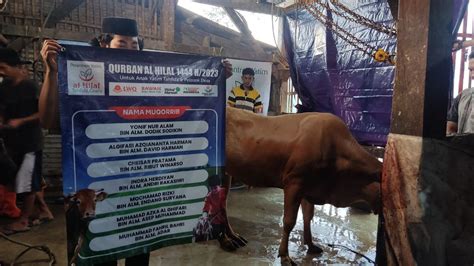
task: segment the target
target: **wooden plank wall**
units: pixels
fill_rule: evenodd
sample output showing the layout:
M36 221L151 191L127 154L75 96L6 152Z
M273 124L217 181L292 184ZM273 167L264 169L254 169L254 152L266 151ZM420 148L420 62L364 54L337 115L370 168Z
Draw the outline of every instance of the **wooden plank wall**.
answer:
M48 134L46 131L44 135L43 164L43 176L59 176L62 174L61 167L62 158L61 151L61 139L59 135L53 134Z
M136 19L142 36L146 38L157 40L159 39L159 34L156 9L159 5L160 0L134 0L130 1L122 0L85 0L79 7L75 9L63 20L56 24L56 29L77 32L88 32L96 34L100 34L101 22L103 17L112 16L122 16ZM65 0L10 0L6 8L2 13L0 17L0 23L4 24L41 27L49 12Z

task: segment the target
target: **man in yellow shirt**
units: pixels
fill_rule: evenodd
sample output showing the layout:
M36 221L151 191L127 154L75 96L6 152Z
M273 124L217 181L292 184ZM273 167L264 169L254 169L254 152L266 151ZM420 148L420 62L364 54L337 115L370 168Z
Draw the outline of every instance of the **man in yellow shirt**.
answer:
M252 86L254 79L255 73L253 69L249 68L245 68L242 72L242 81L243 83L239 86L235 87L231 90L231 94L228 98L228 105L233 107L250 111L256 113L263 113L263 105L261 101L261 97L258 90Z

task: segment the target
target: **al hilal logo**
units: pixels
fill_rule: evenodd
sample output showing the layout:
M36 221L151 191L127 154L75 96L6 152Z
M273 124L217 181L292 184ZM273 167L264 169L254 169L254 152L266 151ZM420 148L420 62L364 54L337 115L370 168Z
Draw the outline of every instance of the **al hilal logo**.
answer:
M119 93L122 91L121 86L119 85L115 85L114 89L113 90L114 92Z
M67 73L68 95L105 95L104 76L104 62L81 61L67 60Z
M92 75L92 70L89 66L86 70L82 71L80 71L80 73L79 78L83 81L91 81L94 77L93 73Z

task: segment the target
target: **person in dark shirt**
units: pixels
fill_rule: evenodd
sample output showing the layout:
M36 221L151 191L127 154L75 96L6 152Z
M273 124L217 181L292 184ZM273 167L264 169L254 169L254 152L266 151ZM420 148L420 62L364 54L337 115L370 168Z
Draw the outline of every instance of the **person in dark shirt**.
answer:
M474 134L474 101L472 100L474 96L474 88L469 88L462 91L453 101L453 103L448 113L447 122L447 135L460 134ZM469 56L469 64L470 78L474 80L474 51Z
M11 234L30 230L30 219L32 219L36 193L42 190L41 183L42 179L41 172L42 150L42 134L39 122L37 93L38 89L38 85L33 81L28 79L28 74L23 65L30 62L21 61L19 56L14 50L7 48L0 48L0 77L2 77L2 82L0 86L0 105L2 108L2 122L0 125L0 131L5 144L6 150L17 166L18 168L13 186L16 193L24 195L24 206L20 218L16 221L4 227L2 231L7 234Z

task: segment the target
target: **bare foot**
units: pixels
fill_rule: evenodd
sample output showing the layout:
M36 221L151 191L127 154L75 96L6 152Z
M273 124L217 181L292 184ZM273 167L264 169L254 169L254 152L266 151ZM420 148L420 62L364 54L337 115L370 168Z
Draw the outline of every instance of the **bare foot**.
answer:
M39 215L38 219L43 220L47 220L49 221L54 219L54 217L52 213L48 210L44 210L46 211L42 211Z

